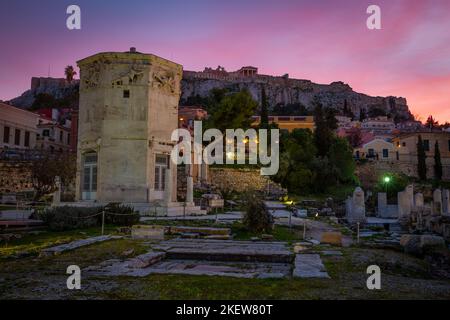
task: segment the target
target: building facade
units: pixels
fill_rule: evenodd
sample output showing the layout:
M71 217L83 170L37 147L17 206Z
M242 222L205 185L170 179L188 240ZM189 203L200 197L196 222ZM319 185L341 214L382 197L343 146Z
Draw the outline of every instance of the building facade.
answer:
M182 66L151 54L142 54L132 48L129 52L114 52L100 53L78 61L80 72L80 97L78 131L76 192L76 200L96 200L100 202L113 201L143 203L162 199L176 202L176 166L171 164L170 154L175 142L171 141L171 134L178 126L178 104L180 96L180 83L182 75Z
M47 121L40 118L40 122L37 127L38 132L36 140L36 149L41 150L47 151L51 153L56 152L69 152L71 148L70 144L71 140L71 129L67 127L63 126L52 121Z
M38 132L37 127L39 115L25 110L2 103L0 103L0 149L32 149L36 147L36 139Z
M428 178L434 178L434 166L435 144L438 142L443 170L443 180L450 180L450 132L440 131L436 131L432 132L428 131L422 131L424 132L404 133L399 135L393 139L393 143L396 150L396 157L398 161L400 170L408 175L417 177L417 166L418 162L417 151L417 144L420 136L421 136L424 146L426 154L427 174Z
M368 142L363 144L359 147L354 149L354 155L356 159L365 159L377 161L396 161L396 154L394 146L391 142L385 141L386 140L376 138Z
M295 129L308 129L314 131L315 126L314 117L312 116L268 116L269 123L276 123L279 127L280 131L285 130L290 132ZM260 116L252 116L252 126L258 126L260 122Z

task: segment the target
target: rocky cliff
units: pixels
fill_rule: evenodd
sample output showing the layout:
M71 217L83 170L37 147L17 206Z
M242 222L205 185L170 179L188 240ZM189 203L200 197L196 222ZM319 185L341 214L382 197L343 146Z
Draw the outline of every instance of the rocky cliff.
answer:
M358 118L362 110L367 114L374 109L380 109L398 119L410 119L411 115L405 98L397 97L374 97L353 91L349 85L342 82L334 82L328 85L314 83L308 80L292 79L286 75L278 77L256 74L243 74L241 70L234 72L227 72L222 68L214 70L208 68L202 72L184 71L182 83L182 93L180 104L185 104L191 97L207 97L212 88L227 88L233 91L247 89L257 101L261 102L261 93L264 88L270 106L301 105L311 110L313 99L317 99L326 107L331 107L337 109L343 115L344 108L352 112ZM21 96L11 100L10 104L24 108L30 108L39 93L46 93L51 95L56 99L72 98L78 91L79 80L69 84L62 79L44 78L33 78L31 89L25 92Z
M67 107L75 107L78 103L79 80L74 80L69 84L64 78L43 78L33 77L31 80L31 86L30 90L25 91L22 95L9 101L10 104L17 107L28 109L32 106L37 96L42 93L51 95L56 100L60 100L62 101L67 100ZM47 107L53 107L52 105Z
M218 72L217 70L206 69L202 72L185 71L182 82L182 91L181 104L194 96L206 97L212 88L227 88L233 91L248 89L254 98L260 102L262 90L264 88L270 106L294 104L300 104L308 109L312 108L313 99L317 99L326 107L336 108L342 115L345 108L353 113L358 118L362 110L367 114L375 108L380 109L398 119L410 119L411 115L405 98L397 97L375 97L353 91L349 85L342 82L334 82L328 85L314 83L308 80L291 79L287 75L279 77L255 74L248 76L242 75L239 71L228 73L222 69Z

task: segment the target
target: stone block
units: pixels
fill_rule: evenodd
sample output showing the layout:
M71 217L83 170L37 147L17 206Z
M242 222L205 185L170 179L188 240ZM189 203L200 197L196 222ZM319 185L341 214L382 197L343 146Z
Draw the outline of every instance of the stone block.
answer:
M400 244L404 249L406 253L417 255L421 255L428 250L431 250L437 248L445 248L445 241L443 237L432 235L417 235L407 234L402 236L400 240Z
M295 258L295 265L293 273L293 277L306 278L330 278L322 262L319 254L297 254Z
M399 219L409 219L411 212L412 207L411 206L411 200L409 195L407 191L403 191L398 193L398 215Z
M204 235L228 235L232 232L230 228L219 228L199 227L177 226L171 226L169 231L171 234L192 233L196 233Z
M342 233L340 232L324 232L322 235L321 239L321 243L329 244L331 245L342 246Z
M164 240L165 228L164 226L152 225L133 225L131 231L131 235L133 239L147 239Z
M444 238L440 236L430 235L422 235L420 239L420 245L423 250L442 247L443 249L445 246L445 242Z
M164 259L165 257L165 253L163 252L151 252L149 253L143 254L129 260L128 265L129 268L145 268L154 264Z

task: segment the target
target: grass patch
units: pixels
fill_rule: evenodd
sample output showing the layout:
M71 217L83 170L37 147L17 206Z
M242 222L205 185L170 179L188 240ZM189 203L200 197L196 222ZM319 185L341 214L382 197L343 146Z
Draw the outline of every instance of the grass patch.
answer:
M42 249L53 246L70 242L72 241L101 235L101 228L86 228L88 229L83 229L55 232L57 231L45 231L41 233L23 233L21 239L14 239L8 242L2 242L0 248L0 259L5 259L18 254L37 255ZM105 228L105 234L111 234L116 233L117 227L107 225Z

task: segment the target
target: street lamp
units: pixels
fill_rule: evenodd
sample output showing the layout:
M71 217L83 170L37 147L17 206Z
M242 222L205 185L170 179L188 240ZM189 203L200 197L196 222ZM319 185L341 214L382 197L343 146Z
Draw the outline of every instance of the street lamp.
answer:
M384 180L386 191L386 195L388 191L388 184L390 183L391 179L391 177L387 176L385 176L383 180Z

